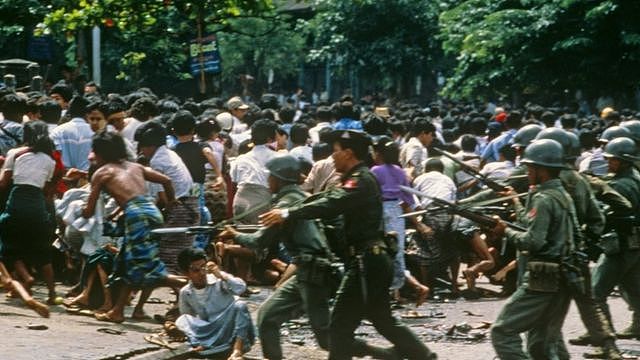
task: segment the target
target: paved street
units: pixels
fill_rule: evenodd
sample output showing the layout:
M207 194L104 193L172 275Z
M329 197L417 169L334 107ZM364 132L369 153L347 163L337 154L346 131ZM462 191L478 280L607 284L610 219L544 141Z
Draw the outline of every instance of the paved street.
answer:
M53 307L51 319L42 319L13 299L6 299L4 295L0 298L0 336L3 340L0 346L0 358L16 360L47 359L161 359L189 358L185 354L188 347L184 344L175 351L169 351L148 343L142 337L160 331L160 325L153 321L129 321L118 325L99 322L91 317L67 314L62 306ZM468 330L467 323L471 328L482 327L483 322L492 322L495 318L505 300L484 299L475 301L458 300L454 302L442 303L429 302L418 309L419 313L437 315L441 313L446 317L403 320L428 343L429 347L436 351L441 359L469 360L474 359L492 359L494 355L487 335L487 330L479 329ZM320 360L326 358L326 353L318 349L304 320L284 326L282 331L285 353L288 359ZM163 314L173 297L166 289L156 290L152 296L164 302L159 304L148 304L144 307L149 315ZM610 301L616 327L621 328L627 324L630 314L621 298L616 297ZM567 339L580 334L584 329L573 306L563 329ZM385 344L372 327L365 324L357 332L358 336L364 336L371 341ZM258 305L271 291L267 288L262 288L262 292L248 300L254 316ZM621 348L635 354L640 354L640 341L618 341ZM570 346L571 358L580 359L587 348ZM258 342L249 355L259 359L261 353ZM43 286L37 286L37 297L44 298L45 294ZM29 325L46 325L46 330L30 330ZM122 331L121 335L104 333L104 328ZM400 317L408 309L400 309L395 312ZM59 291L66 289L61 285Z

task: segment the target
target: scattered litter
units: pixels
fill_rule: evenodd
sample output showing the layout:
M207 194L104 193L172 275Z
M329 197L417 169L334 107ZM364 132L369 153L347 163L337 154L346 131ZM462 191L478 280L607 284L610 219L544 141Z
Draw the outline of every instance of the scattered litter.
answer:
M126 332L120 330L109 328L98 328L96 331L107 334L114 335L122 335Z
M463 314L464 313L469 316L480 317L484 316L483 315L474 313L471 311L467 310L463 310Z
M45 325L40 324L36 325L33 325L31 324L27 326L27 329L32 330L46 330L49 328Z

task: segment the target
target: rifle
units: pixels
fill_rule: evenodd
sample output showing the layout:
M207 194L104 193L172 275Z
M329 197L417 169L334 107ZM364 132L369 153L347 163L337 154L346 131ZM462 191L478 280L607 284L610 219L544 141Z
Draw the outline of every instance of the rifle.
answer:
M459 165L461 170L475 178L477 180L483 183L490 189L496 192L502 192L507 190L507 186L490 179L484 175L474 168L466 164L462 161L458 159L451 154L444 150L434 147L433 146L432 150L439 154L448 158L458 165Z
M519 194L511 195L498 198L492 199L470 203L463 205L456 205L463 209L479 209L491 204L498 203L520 197L527 195L527 193L521 193ZM404 218L422 214L445 210L448 208L442 207L439 207L416 211L408 213L403 214L398 216L400 218Z

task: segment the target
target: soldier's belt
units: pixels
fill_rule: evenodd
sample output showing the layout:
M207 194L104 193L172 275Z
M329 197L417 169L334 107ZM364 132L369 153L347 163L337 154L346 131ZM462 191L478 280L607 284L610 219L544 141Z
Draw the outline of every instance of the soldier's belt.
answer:
M383 241L379 240L368 244L364 246L360 247L356 247L352 246L349 249L350 255L353 256L368 254L378 255L382 253L387 251L387 247Z
M292 257L292 262L296 264L301 264L308 263L316 261L321 261L328 262L328 260L325 256L321 255L303 254Z

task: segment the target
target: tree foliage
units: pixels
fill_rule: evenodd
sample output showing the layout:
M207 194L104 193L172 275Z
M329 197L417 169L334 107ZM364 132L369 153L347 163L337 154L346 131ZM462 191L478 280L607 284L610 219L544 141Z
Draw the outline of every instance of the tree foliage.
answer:
M440 45L436 38L438 29L437 22L439 12L438 3L433 1L393 0L317 0L316 5L318 13L309 25L314 29L315 41L308 57L312 61L327 61L341 69L360 70L362 76L372 75L381 80L391 77L422 74L427 69L435 69L441 59Z
M470 97L489 94L519 92L556 95L566 89L570 90L583 89L593 96L626 92L637 86L640 76L640 23L636 20L640 11L640 2L629 0L586 1L576 0L467 0L458 1L440 16L441 37L444 50L457 58L457 63L448 80L444 93L449 96Z

